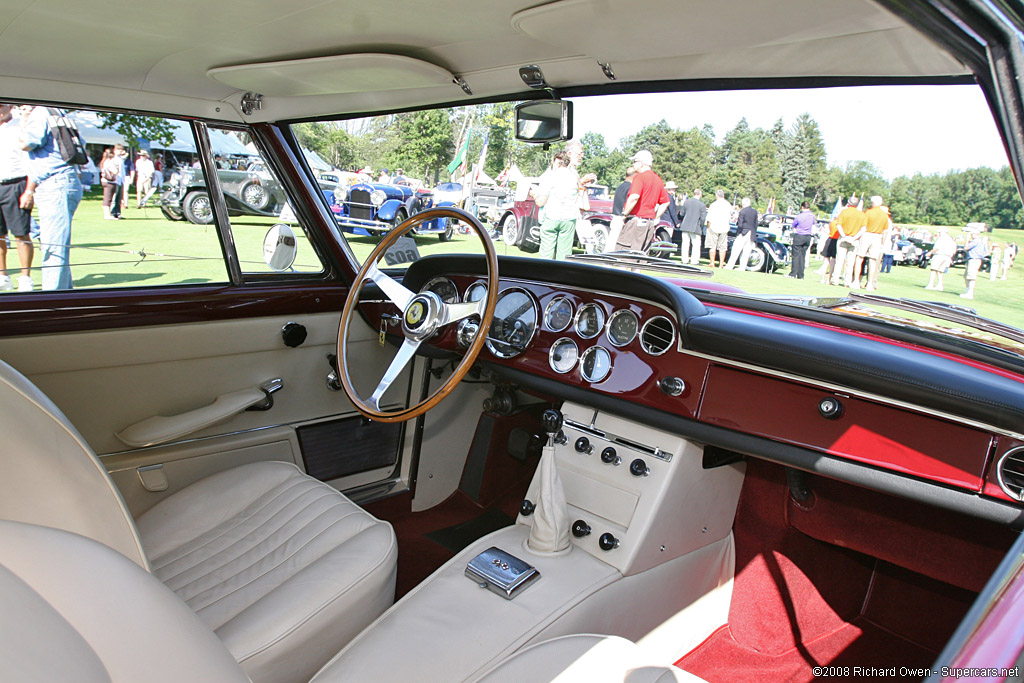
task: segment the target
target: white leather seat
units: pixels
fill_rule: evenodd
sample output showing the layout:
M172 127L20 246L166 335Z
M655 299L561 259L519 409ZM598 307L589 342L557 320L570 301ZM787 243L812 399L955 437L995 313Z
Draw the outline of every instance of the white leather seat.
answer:
M539 683L697 683L703 680L674 666L652 663L639 646L623 638L603 635L579 634L554 638L524 648L505 659L476 681L476 683L520 683L524 681Z
M393 602L397 551L393 530L352 503L338 491L305 475L289 463L257 463L214 475L162 501L140 518L138 528L100 461L56 406L21 374L0 361L0 407L12 428L5 431L6 449L0 460L0 518L67 530L106 544L168 583L221 638L255 683L289 683L308 680L330 657Z

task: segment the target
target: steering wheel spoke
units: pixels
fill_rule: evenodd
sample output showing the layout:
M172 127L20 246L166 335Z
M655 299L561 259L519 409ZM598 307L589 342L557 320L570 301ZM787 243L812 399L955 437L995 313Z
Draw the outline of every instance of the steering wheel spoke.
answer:
M375 410L380 410L380 402L384 394L412 359L421 342L406 338L369 399L369 403Z
M375 263L371 263L367 270L365 279L368 279L377 284L389 299L403 312L415 294L391 277L379 269Z
M474 302L467 302L451 304L445 304L443 310L443 315L442 324L446 324L458 321L473 315L481 315L483 314L485 300Z

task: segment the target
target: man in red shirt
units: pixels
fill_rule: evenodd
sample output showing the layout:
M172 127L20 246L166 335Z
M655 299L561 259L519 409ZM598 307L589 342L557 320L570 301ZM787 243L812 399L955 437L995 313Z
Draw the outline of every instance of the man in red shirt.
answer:
M658 221L671 200L660 177L652 171L653 156L649 150L641 150L632 157L635 173L623 210L626 221L617 240L616 249L646 252L652 241Z

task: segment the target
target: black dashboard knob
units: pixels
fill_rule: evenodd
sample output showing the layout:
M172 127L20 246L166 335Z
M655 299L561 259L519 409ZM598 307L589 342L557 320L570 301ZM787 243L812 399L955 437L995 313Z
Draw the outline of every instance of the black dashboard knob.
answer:
M526 516L532 515L535 509L535 504L528 500L529 499L524 499L521 504L519 510L521 515Z
M281 332L283 341L286 346L293 348L300 346L307 339L307 331L304 325L294 322L289 322L283 326Z
M831 420L838 419L843 413L843 405L837 398L831 397L826 397L821 400L818 405L818 412L823 417Z
M579 437L576 441L574 445L575 450L580 453L590 454L593 452L594 448L587 437Z
M606 532L599 537L599 547L604 551L609 551L619 547L619 541L613 534Z
M573 524L571 530L574 537L579 538L585 537L591 533L591 527L583 520L576 520Z
M617 464L621 461L614 448L609 446L604 449L601 453L601 459L604 464Z
M666 377L660 380L659 385L662 392L670 396L679 396L685 391L685 383L681 378L675 377Z
M629 470L632 475L639 477L648 476L650 472L650 470L643 459L637 458L631 462Z
M552 435L557 433L561 429L563 421L563 416L559 411L552 409L547 409L542 416L542 424L545 433Z

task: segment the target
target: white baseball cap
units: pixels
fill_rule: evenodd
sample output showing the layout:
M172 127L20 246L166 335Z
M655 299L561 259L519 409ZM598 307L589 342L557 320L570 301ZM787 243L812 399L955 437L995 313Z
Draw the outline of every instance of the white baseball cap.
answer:
M649 166L653 166L653 156L651 152L647 150L641 150L633 155L632 160L637 161L645 165Z

